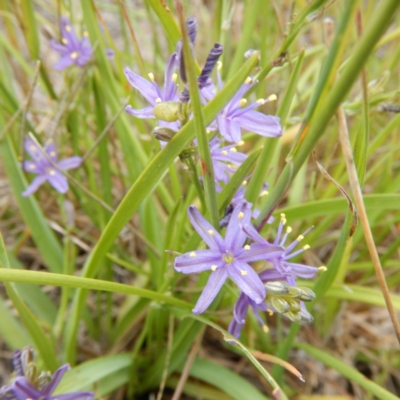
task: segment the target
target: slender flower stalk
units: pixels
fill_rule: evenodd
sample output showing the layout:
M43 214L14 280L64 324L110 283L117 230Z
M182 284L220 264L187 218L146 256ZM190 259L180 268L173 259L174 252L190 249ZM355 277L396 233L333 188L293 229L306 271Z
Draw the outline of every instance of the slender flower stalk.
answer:
M32 160L24 161L24 170L38 175L21 195L26 197L34 193L44 182L48 181L55 189L61 193L64 193L68 191L68 181L53 165L49 160L50 159L60 170L67 170L79 167L81 164L82 159L76 156L70 157L60 161L58 161L58 157L54 142L51 140L46 143L43 149L37 145L29 138L25 138L24 143L24 147L26 151L32 158Z
M209 250L198 250L178 256L175 260L174 268L179 272L190 274L205 271L212 271L209 279L196 305L192 311L196 314L204 312L212 302L229 276L238 285L241 290L257 304L261 303L266 297L265 287L257 274L248 263L264 259L278 257L282 251L281 247L268 244L244 245L247 236L242 229L242 224L249 221L251 214L251 205L243 200L234 209L224 238L215 230L209 222L205 220L194 206L189 206L188 213L192 225L210 248Z
M90 60L92 56L92 47L91 47L87 32L84 32L81 40L79 40L67 17L61 17L61 31L62 35L61 44L53 39L50 43L51 47L61 55L60 60L52 67L57 70L63 70L74 64L80 67L85 66Z

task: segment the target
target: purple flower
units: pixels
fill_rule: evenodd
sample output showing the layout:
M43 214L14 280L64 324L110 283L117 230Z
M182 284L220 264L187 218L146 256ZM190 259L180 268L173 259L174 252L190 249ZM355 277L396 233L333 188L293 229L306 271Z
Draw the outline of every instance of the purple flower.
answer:
M40 390L32 385L32 383L25 377L18 377L11 386L12 391L17 400L90 400L94 400L94 394L90 392L85 392L83 391L60 395L51 396L58 385L66 371L70 369L69 365L67 364L58 369L53 375L49 383Z
M254 110L258 107L269 101L276 100L276 96L272 95L265 99L260 99L253 103L247 106L247 100L243 97L250 88L254 85L254 81L249 77L222 111L217 115L217 122L220 133L227 141L238 143L241 139L241 129L259 134L268 137L278 137L282 135L282 130L279 117L264 114ZM209 101L214 95L214 91L210 85L202 89L202 95ZM219 90L222 90L222 82L218 71ZM221 64L217 67L220 69Z
M134 109L129 105L124 109L130 114L138 118L156 118L154 111L157 106L158 109L163 102L178 102L177 89L177 74L173 72L177 65L177 58L176 53L173 53L169 59L165 71L165 81L162 90L154 80L154 77L152 73L149 74L150 82L139 75L134 73L129 67L125 67L125 75L130 84L141 93L146 100L151 104L151 105L139 110ZM167 127L175 131L179 130L180 126L180 122L177 119L173 121L167 121L171 119L169 115L164 119L159 119L159 126ZM174 107L174 104L167 104L167 107Z
M24 167L25 171L34 173L38 175L22 194L25 197L30 195L36 191L45 181L48 181L55 189L61 193L67 192L68 188L68 184L67 180L53 165L49 160L50 159L60 170L68 170L80 166L82 159L76 156L67 158L63 160L59 161L54 143L53 141L48 141L43 149L38 146L29 138L25 138L24 145L25 149L33 159L30 161L24 161Z
M60 21L61 23L61 28L62 38L60 43L54 40L50 42L52 48L60 54L61 56L60 60L52 67L57 70L63 70L75 63L79 68L84 66L88 63L92 56L92 48L86 32L83 33L83 38L79 40L75 32L71 26L69 19L66 17L61 17Z
M240 166L247 157L244 153L237 152L235 145L231 145L220 148L221 142L218 138L213 138L210 143L211 156L213 164L214 174L217 192L220 192L221 190L220 182L224 182L222 183L227 184L231 176L236 170L235 166Z
M269 258L278 257L282 251L281 247L268 244L244 245L247 236L242 229L241 224L249 222L251 211L251 205L243 201L236 206L233 212L224 238L215 230L209 222L205 220L197 209L193 206L189 206L188 213L192 225L210 248L209 250L198 250L176 257L174 266L177 271L188 274L211 270L211 275L192 313L199 314L206 310L218 293L228 276L238 285L241 290L257 304L261 303L264 299L266 294L264 286L258 275L248 263Z
M293 251L295 248L304 237L312 228L310 228L305 232L297 237L290 245L285 246L287 238L292 229L291 227L287 227L285 232L283 235L283 230L286 223L286 218L284 214L281 214L280 223L278 227L278 231L273 245L284 247L284 251L273 258L269 258L278 272L280 274L285 277L290 286L296 286L296 277L307 279L313 278L319 270L325 270L325 267L320 267L318 268L302 264L290 262L290 260L311 247L305 244L301 250ZM261 237L255 228L252 225L248 224L244 226L245 233L257 243L262 244L268 243L265 239Z

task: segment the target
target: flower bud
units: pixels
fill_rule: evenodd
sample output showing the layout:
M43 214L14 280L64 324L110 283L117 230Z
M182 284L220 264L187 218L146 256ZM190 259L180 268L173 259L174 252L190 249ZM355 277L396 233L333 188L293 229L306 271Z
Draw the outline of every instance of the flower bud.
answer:
M169 128L160 126L157 126L157 127L153 129L152 133L154 137L158 140L167 142L171 140L172 138L176 133L175 131Z
M153 113L156 119L157 119L168 122L174 122L178 120L179 119L180 109L180 104L179 102L171 101L163 101L165 102L156 103L155 107L154 105Z
M290 307L289 303L284 299L277 297L271 297L270 300L270 302L273 308L279 313L285 313L289 311Z
M283 295L288 293L289 291L289 287L287 283L286 282L278 281L271 281L273 282L268 282L264 285L266 289L268 294L279 295Z

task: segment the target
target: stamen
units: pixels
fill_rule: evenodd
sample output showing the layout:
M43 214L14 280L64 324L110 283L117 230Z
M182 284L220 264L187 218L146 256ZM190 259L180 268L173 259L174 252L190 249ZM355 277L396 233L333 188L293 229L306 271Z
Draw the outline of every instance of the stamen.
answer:
M238 142L237 145L240 146L244 145L245 142L242 140Z
M149 74L148 72L148 76L151 81L154 82L155 78L154 79L154 74L150 72Z
M261 192L260 197L262 197L267 195L270 193L266 190L265 190Z
M32 170L36 168L35 164L30 164L29 167L30 170Z
M206 130L207 135L208 135L212 132L210 130Z
M243 186L246 186L248 182L246 181L248 180L244 180L242 183Z
M244 218L244 213L243 212L239 212L238 217L239 221L240 220Z
M52 170L49 170L49 174L53 176L56 174L54 170L50 169Z
M211 268L212 271L216 271L217 270L217 266L216 265L212 265Z
M194 252L191 252L189 256L191 257L195 257L198 255Z
M303 235L299 235L296 240L300 242L301 241L305 238L304 237Z
M65 28L66 31L69 32L71 31L71 27L68 25L66 25Z
M66 38L62 38L61 42L66 45L67 43L68 45L68 40Z
M178 81L177 80L178 75L175 73L171 76L173 77L170 79L174 82Z
M73 59L77 59L78 57L78 52L74 52L72 53L71 53L70 57Z
M285 214L283 212L281 215L280 213L280 218L283 225L285 225L287 221L286 218Z
M263 327L262 328L265 333L268 333L269 331L269 329L267 325L263 325Z
M242 107L246 105L247 104L247 100L244 98L242 98L239 102Z
M161 103L162 101L163 100L159 97L154 101L157 103Z
M222 153L220 154L226 155L229 153L225 150L224 150L220 152Z
M274 312L273 311L269 309L268 311L267 309L267 311L269 315L269 316L273 316L274 314Z
M223 63L220 61L218 61L216 65L217 69L217 71L220 71L222 69Z
M240 270L242 276L243 276L247 275L247 271L243 270Z
M209 232L210 236L214 236L215 234L216 233L212 230L208 230L208 234Z
M37 150L36 146L32 145L30 147L31 152L32 151L36 151Z
M84 31L83 34L84 37L88 37L89 35L88 31Z
M286 229L287 234L288 233L291 233L292 231L292 227L288 226Z
M265 100L261 98L257 100L256 103L260 104L261 105L265 104Z
M228 150L231 152L237 152L236 148L234 147L233 147Z
M310 245L306 244L307 245L303 246L303 249L306 250L310 249Z
M271 101L276 101L277 99L277 98L276 94L271 94L268 98L267 97L268 101L273 102Z
M325 266L320 266L318 269L318 270L323 272L327 271L327 267Z
M52 157L56 156L56 154L53 150L52 152L51 150L50 155Z
M250 245L245 245L244 248L246 250L250 250L251 246L250 248Z
M252 78L251 77L247 77L245 81L245 84L250 84L252 82Z

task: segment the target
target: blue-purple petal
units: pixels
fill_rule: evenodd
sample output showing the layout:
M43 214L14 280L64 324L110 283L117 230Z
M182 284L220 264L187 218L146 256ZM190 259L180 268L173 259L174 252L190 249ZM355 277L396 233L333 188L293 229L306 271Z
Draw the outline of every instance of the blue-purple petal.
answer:
M82 162L82 158L77 156L73 156L62 160L57 163L57 165L60 169L65 170L67 170L79 167L80 166Z
M235 260L229 267L227 270L231 279L233 280L243 293L247 295L253 301L258 304L264 300L266 295L266 291L264 286L261 280L255 270L247 264L241 261Z
M224 240L221 236L216 230L200 213L195 206L190 206L188 209L188 215L192 225L197 232L202 238L207 245L213 250L220 250L221 252L225 252Z
M221 267L225 264L222 260L220 252L215 250L197 250L192 252L181 255L175 258L174 267L177 271L187 274L202 272L203 271L210 270L213 265Z
M36 388L34 388L28 379L24 377L18 377L14 382L11 387L11 389L14 395L17 399L18 400L25 400L30 399L35 400L40 398L41 394Z
M125 111L134 116L138 118L145 119L151 118L155 118L153 113L154 107L152 106L148 106L142 109L133 109L132 106L128 105L125 107Z
M251 215L251 204L243 200L242 199L235 207L226 230L225 241L226 248L230 249L236 255L238 251L240 251L247 237L246 233L242 229L242 224L246 224L250 221Z
M52 397L48 400L95 400L95 396L94 393L90 392L80 391L82 392L74 392L72 393L59 395Z
M40 175L36 177L35 177L31 183L22 194L22 196L26 197L34 193L47 179L48 178L44 175Z
M277 137L282 135L282 129L280 123L280 118L275 116L266 115L260 112L253 110L251 110L236 118L235 117L235 121L242 129L268 137Z
M286 268L290 268L293 274L298 277L302 278L307 279L313 278L317 273L318 272L318 268L302 264L284 262L283 264L284 264Z
M75 63L75 59L71 58L70 54L68 54L63 56L62 56L60 60L53 66L54 69L60 71L65 69Z
M251 244L248 250L244 249L236 258L241 261L246 263L264 260L269 261L283 256L284 252L284 248L279 246L273 245L267 243L265 244Z
M192 311L195 314L200 314L206 310L217 295L219 291L225 282L228 276L228 274L225 267L219 268L216 271L212 272L205 287L204 287L203 291L196 304L196 305Z
M58 171L54 169L52 170L51 170L53 174L48 173L47 175L47 179L52 186L59 192L61 193L65 193L67 192L69 187L68 184L66 177L62 175L59 171Z
M66 371L70 370L70 368L69 364L65 364L56 370L52 376L51 380L41 391L42 396L47 397L51 395L60 382Z
M159 96L153 84L139 75L135 73L127 66L124 71L126 77L129 83L142 94L149 103L154 106L156 104L156 100Z
M241 132L239 124L232 120L223 116L219 115L217 119L218 126L221 134L227 141L236 143L240 141L241 139Z

